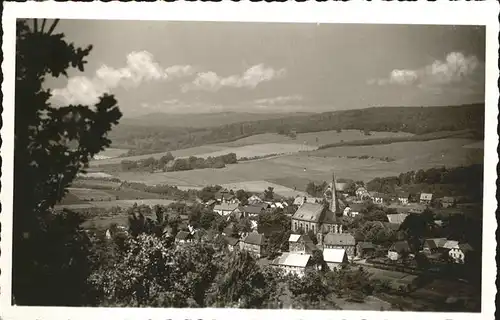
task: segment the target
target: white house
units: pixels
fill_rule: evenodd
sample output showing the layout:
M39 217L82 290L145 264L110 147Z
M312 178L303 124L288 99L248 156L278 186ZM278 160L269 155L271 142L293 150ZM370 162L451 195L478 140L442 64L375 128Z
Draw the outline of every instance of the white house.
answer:
M406 193L403 192L398 194L398 202L402 205L407 205L409 202L409 195L410 194Z
M259 197L256 195L252 195L252 196L248 198L248 202L249 204L260 203L264 201Z
M327 248L329 249L324 249L323 254L323 258L326 263L330 269L330 270L334 270L340 267L341 264L349 262L348 261L347 254L345 249L337 248Z
M433 194L429 193L421 193L420 198L420 203L428 205L431 204L432 198L433 198Z
M408 253L410 252L410 248L408 242L404 241L398 241L392 245L388 251L388 253L387 257L391 260L395 261L401 258L404 253Z
M286 274L294 274L300 277L304 276L306 268L309 264L310 258L311 257L309 254L287 253L283 253L280 257L276 258L271 264L272 265L283 270Z

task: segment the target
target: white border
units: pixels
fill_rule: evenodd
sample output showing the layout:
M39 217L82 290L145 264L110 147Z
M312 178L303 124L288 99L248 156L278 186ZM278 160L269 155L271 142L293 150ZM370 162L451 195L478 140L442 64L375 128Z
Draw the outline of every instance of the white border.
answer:
M498 137L497 133L498 99L497 79L499 74L497 62L498 58L498 18L499 8L496 1L473 2L453 2L441 0L436 2L368 2L362 1L318 3L314 2L300 3L291 2L283 3L232 3L190 3L186 2L166 3L61 3L49 2L5 3L2 19L4 60L2 66L4 80L2 84L3 100L3 125L1 132L3 143L1 147L2 163L2 188L0 196L2 211L0 215L2 226L0 266L2 270L0 277L0 317L7 319L88 319L111 316L115 318L134 319L210 319L230 318L249 319L257 318L316 319L330 318L355 319L382 318L387 319L416 318L437 319L494 319L496 287L495 234L497 223L495 217L496 207L496 173ZM475 314L404 312L382 312L278 310L191 309L79 308L32 307L10 307L10 288L12 217L13 151L15 20L19 18L53 18L139 20L214 21L357 23L487 25L486 76L486 94L484 214L482 312Z

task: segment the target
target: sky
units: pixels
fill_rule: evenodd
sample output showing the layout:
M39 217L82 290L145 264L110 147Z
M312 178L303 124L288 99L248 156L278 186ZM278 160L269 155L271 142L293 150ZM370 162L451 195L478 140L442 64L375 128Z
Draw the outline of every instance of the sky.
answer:
M64 33L68 41L82 48L92 43L93 49L88 57L84 72L70 70L67 78L47 79L45 86L52 89L52 101L54 105L94 104L102 93L113 93L125 117L161 112L171 113L248 112L320 112L381 106L432 106L484 102L485 27L464 26L408 25L271 23L197 22L83 20L60 20L55 33Z

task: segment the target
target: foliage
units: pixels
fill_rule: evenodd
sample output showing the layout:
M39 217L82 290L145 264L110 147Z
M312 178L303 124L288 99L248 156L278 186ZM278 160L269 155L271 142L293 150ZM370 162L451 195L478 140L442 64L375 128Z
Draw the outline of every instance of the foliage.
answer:
M290 276L288 282L288 287L294 298L294 304L298 304L300 306L310 303L317 303L321 301L325 300L326 296L330 293L331 287L329 287L325 279L320 272L314 269L308 269L303 277L294 276Z
M344 297L350 300L361 302L368 295L372 294L374 288L373 283L370 278L370 274L361 267L354 269L346 266L335 271L328 272L326 276L328 285L332 288L339 297Z
M209 306L218 307L262 308L269 307L276 304L279 297L278 285L281 277L280 272L273 269L260 269L255 260L247 251L239 251L234 253L225 260L221 269L214 283L209 300Z
M152 172L157 170L168 171L182 171L207 168L224 168L226 164L232 164L237 163L237 158L235 153L231 153L215 157L201 158L193 156L186 158L178 158L174 160L174 158L170 152L158 159L151 157L137 161L129 160L122 160L120 164L122 171L144 171L144 170Z
M128 245L129 249L113 267L98 270L91 276L90 281L97 289L101 305L108 306L118 306L139 307L143 306L156 307L204 307L206 294L217 273L218 268L217 259L213 259L215 253L213 247L197 243L173 248L169 247L163 239L153 236L143 234L136 238L131 238Z
M15 118L14 185L13 248L13 295L17 304L40 305L44 304L77 305L82 303L83 284L80 280L86 272L84 255L86 245L80 229L74 218L67 214L53 217L50 210L67 193L67 188L79 172L83 171L92 157L110 144L107 134L113 125L118 123L121 115L113 96L103 95L94 106L73 105L53 107L49 101L51 93L42 86L46 76L67 76L67 70L72 67L83 71L86 59L93 46L82 49L66 42L63 34L53 33L57 20L47 32L30 27L27 20L18 19L16 31L16 65L15 102L16 112L23 115ZM43 288L52 287L49 295ZM74 254L68 254L68 250L74 250Z
M322 197L328 185L326 182L324 182L320 184L316 184L312 181L308 183L306 187L306 192L313 197Z
M269 187L265 190L264 191L264 200L270 201L274 200L274 189L273 187Z

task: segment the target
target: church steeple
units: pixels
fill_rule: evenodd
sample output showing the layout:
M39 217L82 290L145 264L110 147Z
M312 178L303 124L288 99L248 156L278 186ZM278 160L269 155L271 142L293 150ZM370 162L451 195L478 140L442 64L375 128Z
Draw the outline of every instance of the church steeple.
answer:
M330 212L337 213L339 209L338 201L336 195L336 185L334 172L332 172L332 176L331 193L331 197L329 205Z

